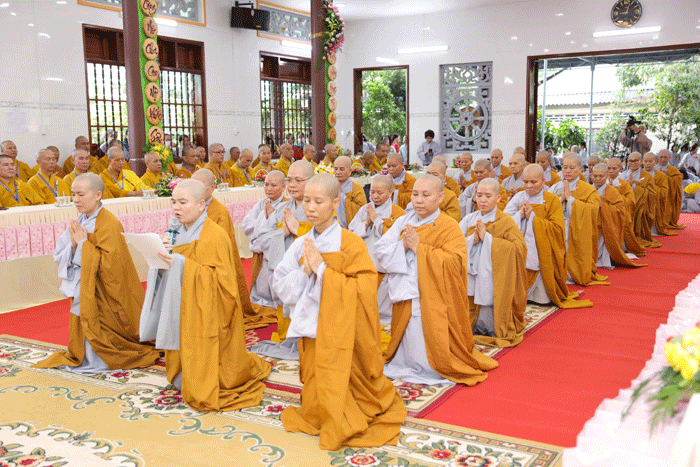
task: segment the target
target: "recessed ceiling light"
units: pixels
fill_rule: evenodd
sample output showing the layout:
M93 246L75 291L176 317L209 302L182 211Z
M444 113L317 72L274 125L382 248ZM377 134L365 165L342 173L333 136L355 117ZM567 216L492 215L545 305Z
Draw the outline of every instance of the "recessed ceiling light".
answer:
M9 13L13 16L16 16L16 13L14 12Z
M568 36L569 35L571 35L571 33L572 32L568 31L564 34Z
M563 13L557 13L556 16L559 17L563 16Z
M64 0L58 0L56 3L60 5L65 5L67 2Z
M1 3L0 6L0 8L4 8L9 7L9 3Z
M435 46L428 46L414 47L398 49L396 53L403 54L407 54L428 52L432 52L445 51L449 49L449 45L439 45Z
M48 81L52 81L61 82L65 80L63 78L53 77L46 77L48 78L43 78L43 80Z
M544 52L549 52L549 49L544 49Z
M34 27L34 24L32 23L28 23L29 28L30 27Z
M572 41L569 42L572 44L574 44L576 42L572 40Z
M621 29L602 31L594 32L592 37L605 37L625 35L643 34L648 33L661 32L661 26L650 26L652 27L635 28Z
M516 40L519 38L516 36L511 36L511 40L515 41Z
M45 33L39 33L38 35L41 37L46 37L44 38L50 39L50 35L49 35Z

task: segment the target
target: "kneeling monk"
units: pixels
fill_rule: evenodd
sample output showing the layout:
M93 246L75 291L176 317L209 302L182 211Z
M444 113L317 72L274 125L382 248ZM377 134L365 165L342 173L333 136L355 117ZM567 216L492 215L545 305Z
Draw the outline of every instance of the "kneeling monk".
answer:
M166 350L166 374L169 381L181 390L184 401L196 410L203 411L233 410L259 404L265 387L263 380L270 374L270 365L259 357L246 351L242 308L233 263L231 242L227 233L207 216L205 199L206 191L204 184L197 180L184 180L172 191L173 214L180 222L173 247L168 238L163 238L164 246L173 253L159 253L160 258L171 266L166 271L151 268L141 321L140 332L142 341L155 340L157 348Z
M102 206L101 198L105 188L102 179L94 173L85 173L76 177L71 188L74 203L80 214L77 220L72 220L68 228L57 241L54 257L62 283L60 289L63 294L72 299L70 321L70 339L67 351L59 351L34 366L40 368L48 368L66 365L69 370L82 373L97 373L111 370L147 367L155 363L160 355L153 347L139 342L138 330L140 313L144 298L143 290L122 232L122 226L115 216Z
M356 235L340 227L333 214L339 205L340 184L331 174L318 174L306 183L303 205L306 218L313 227L312 231L298 238L286 252L282 261L274 271L273 289L289 311L291 319L286 339L299 339L300 378L303 384L300 407L288 407L281 413L281 419L287 431L319 435L321 449L336 450L343 445L366 447L397 443L406 412L402 399L393 385L383 374L376 293L377 273L363 241Z

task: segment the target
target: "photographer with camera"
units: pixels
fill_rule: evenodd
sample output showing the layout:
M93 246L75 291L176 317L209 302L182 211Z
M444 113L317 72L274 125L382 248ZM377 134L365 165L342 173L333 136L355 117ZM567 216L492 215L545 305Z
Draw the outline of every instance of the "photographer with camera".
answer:
M625 127L621 132L620 141L627 150L627 154L634 152L638 152L641 154L645 154L651 150L652 141L646 136L646 127L641 122L630 115L630 117Z

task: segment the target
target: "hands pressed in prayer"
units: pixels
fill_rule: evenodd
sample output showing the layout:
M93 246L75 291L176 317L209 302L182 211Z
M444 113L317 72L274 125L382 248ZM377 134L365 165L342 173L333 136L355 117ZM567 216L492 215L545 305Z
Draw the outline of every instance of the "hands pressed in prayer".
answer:
M474 235L474 244L477 244L485 239L486 231L485 225L482 221L481 219L480 219L476 221L476 223Z
M291 235L298 236L299 221L295 217L289 207L285 207L283 217L283 225L285 236Z
M266 199L265 204L265 214L266 218L270 218L269 217L275 210L275 209L272 205L269 199Z
M367 213L366 219L366 223L367 227L372 226L375 220L376 220L377 216L376 210L374 209L373 205L369 204L367 204L367 210L366 215Z
M411 250L417 253L417 247L420 241L420 239L414 227L410 224L406 224L403 229L402 234L403 238L403 242L405 250Z
M69 231L72 245L72 249L75 250L80 242L87 239L87 230L76 221L78 220L72 219L69 225Z
M158 252L159 259L160 258L170 266L172 265L173 255L168 253ZM167 251L171 251L173 247L170 238L166 236L162 236L161 239L166 250Z
M568 180L564 180L562 184L562 194L560 195L560 199L562 203L568 200L568 199L571 195L571 192Z
M318 269L323 262L323 259L313 241L310 237L306 237L304 241L303 250L303 254L304 272L310 276L312 272L316 273Z
M528 219L530 219L529 218L533 211L532 207L528 200L524 200L523 206L522 206L521 210L521 214L523 218Z
M461 175L460 173L459 182L460 186L464 189L465 188L468 186L468 183L463 173Z
M509 198L513 197L516 193L516 190L513 188L508 191L508 196Z

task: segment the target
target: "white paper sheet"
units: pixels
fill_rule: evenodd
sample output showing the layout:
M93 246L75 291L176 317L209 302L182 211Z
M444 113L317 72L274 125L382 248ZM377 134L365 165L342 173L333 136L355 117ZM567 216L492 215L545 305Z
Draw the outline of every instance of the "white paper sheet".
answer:
M169 265L158 256L158 252L167 253L160 236L155 233L134 234L130 233L123 233L124 236L127 243L130 244L142 254L148 265L149 269L169 269Z

